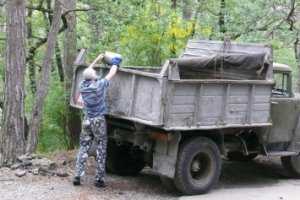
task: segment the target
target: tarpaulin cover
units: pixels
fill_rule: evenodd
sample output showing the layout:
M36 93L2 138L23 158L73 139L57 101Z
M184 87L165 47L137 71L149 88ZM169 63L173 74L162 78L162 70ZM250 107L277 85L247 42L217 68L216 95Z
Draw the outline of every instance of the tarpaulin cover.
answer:
M204 78L206 75L206 78L221 78L244 79L244 78L251 79L263 79L266 72L266 68L269 66L265 59L266 55L265 53L253 54L224 54L203 55L195 57L183 57L178 59L172 60L178 65L181 78Z

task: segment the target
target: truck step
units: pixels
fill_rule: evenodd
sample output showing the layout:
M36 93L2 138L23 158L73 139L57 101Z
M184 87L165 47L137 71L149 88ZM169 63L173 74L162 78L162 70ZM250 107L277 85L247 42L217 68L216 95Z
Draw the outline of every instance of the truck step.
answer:
M289 151L275 151L271 152L268 152L267 155L270 156L290 156L297 155L300 153Z

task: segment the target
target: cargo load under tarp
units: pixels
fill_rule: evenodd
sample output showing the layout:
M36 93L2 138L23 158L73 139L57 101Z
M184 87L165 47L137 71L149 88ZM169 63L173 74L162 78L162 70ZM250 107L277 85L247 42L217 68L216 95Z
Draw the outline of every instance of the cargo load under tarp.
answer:
M190 40L184 53L180 58L171 60L171 64L177 65L180 79L228 79L239 80L243 79L250 80L261 80L271 78L272 68L272 60L270 48L263 45L261 46L249 44L240 44L232 43L227 44L222 42L212 41Z

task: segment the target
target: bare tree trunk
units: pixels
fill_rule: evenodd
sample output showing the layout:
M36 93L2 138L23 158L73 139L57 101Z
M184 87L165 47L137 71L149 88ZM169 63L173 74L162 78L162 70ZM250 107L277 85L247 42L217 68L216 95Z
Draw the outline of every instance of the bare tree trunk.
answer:
M171 0L172 2L172 8L175 9L177 8L177 0Z
M226 5L226 1L224 0L220 0L220 5L219 20L219 29L221 33L226 33L227 30L226 29L225 19Z
M27 65L29 74L29 78L31 91L34 95L36 91L36 75L35 60L34 62L35 56L35 51L33 52L29 51L29 58L31 58L27 60ZM32 19L33 11L32 9L28 9L27 16L28 19L27 24L27 32L28 46L32 47L32 40L31 42L32 36ZM29 6L32 7L33 7L33 3L32 0L29 1Z
M191 20L193 15L193 3L195 3L195 1L191 0L185 0L181 1L183 2L183 18L187 20Z
M25 0L11 0L6 2L7 18L7 25L6 36L7 40L6 49L6 58L5 81L5 92L3 122L3 128L0 133L0 166L6 165L10 165L15 161L17 156L23 154L25 149L24 128L25 121L24 112L24 81L26 65L25 45L26 33L26 26L25 19L26 15Z
M81 130L81 117L79 111L69 106L70 93L73 74L74 69L73 64L76 58L77 51L76 32L76 15L74 12L70 12L66 15L67 27L68 27L65 33L64 46L64 62L65 82L66 104L66 111L67 109L66 118L66 128L68 133L70 137L70 144L69 148L74 148L78 143ZM68 10L74 10L76 7L76 0L70 0L66 1L65 5Z
M59 42L58 41L56 42L55 53L56 63L58 72L59 78L61 82L64 82L64 76L63 67L63 63L61 54L61 50L59 46Z
M295 56L297 63L298 70L297 89L296 87L297 92L300 92L300 32L297 32L297 37L294 43L294 50Z
M50 30L48 34L47 43L47 47L43 61L42 69L41 73L41 77L38 84L35 101L34 102L34 106L32 110L32 114L29 129L29 134L26 149L26 153L30 153L34 152L37 146L38 134L42 118L44 103L46 97L48 92L51 67L52 59L54 54L56 41L57 41L57 36L59 31L61 18L62 14L62 6L59 0L56 0L55 3L53 20L51 26Z

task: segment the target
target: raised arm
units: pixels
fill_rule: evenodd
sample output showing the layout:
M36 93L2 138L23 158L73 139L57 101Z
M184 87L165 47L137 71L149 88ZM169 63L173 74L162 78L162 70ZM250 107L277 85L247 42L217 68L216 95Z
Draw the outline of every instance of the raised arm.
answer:
M112 66L109 72L106 76L105 79L109 81L110 80L115 76L118 70L118 66L116 65L112 65Z
M89 68L93 68L95 65L99 60L103 60L104 56L104 54L99 54L97 58L89 65Z

